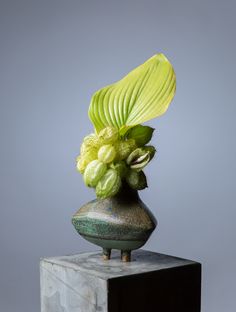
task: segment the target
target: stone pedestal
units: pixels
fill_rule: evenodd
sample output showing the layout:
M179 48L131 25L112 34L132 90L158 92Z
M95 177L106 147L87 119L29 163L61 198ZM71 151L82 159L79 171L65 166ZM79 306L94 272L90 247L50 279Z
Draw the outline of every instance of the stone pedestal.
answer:
M41 312L144 312L200 312L201 280L201 265L196 262L156 253L142 250L133 251L132 257L133 261L129 263L122 263L118 252L113 252L111 260L107 261L103 260L101 252L95 252L66 256L42 259L40 263L41 291Z

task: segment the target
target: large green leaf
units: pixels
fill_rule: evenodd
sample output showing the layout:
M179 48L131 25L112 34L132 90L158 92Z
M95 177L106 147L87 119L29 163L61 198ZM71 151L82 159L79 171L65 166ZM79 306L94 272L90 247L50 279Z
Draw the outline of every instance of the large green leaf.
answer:
M140 124L163 114L167 109L175 93L176 85L176 80L174 70L171 64L163 54L156 54L141 65L130 72L129 74L119 81L113 84L99 90L93 95L89 109L89 116L96 130L99 131L107 126L112 126L120 129Z

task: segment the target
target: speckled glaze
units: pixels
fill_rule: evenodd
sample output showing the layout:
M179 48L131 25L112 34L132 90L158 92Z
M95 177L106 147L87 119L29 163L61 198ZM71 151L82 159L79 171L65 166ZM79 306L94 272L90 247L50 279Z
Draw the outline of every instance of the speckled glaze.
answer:
M116 249L121 250L121 257L123 261L130 261L130 254L132 250L142 247L146 242L155 228L157 223L156 219L140 198L137 191L134 190L125 185L117 195L113 197L105 199L96 199L82 206L72 218L72 222L75 228L80 235L87 240L103 248L103 255L106 260L110 259L111 249Z

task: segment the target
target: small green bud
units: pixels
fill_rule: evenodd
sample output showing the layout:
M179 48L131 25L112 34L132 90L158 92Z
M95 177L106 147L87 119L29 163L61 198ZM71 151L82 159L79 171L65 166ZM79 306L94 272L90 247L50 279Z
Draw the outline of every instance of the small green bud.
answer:
M126 180L130 187L137 190L141 190L147 187L147 182L146 177L143 171L138 172L133 170L130 170L126 177Z
M84 181L87 186L91 187L95 187L98 183L99 180L103 177L107 170L107 168L106 164L103 163L98 160L94 160L88 164L84 172Z
M108 126L100 131L98 135L98 138L101 145L104 144L111 144L115 142L119 139L119 134L117 129L113 127Z
M153 134L154 128L152 128L148 126L137 125L129 130L127 136L127 138L131 138L134 139L137 146L143 146L148 143L151 139Z
M109 163L113 161L116 155L116 151L113 145L108 144L106 145L101 146L98 152L98 159L101 161L105 163Z
M126 173L127 175L128 169L128 168L124 161L118 161L120 162L113 163L110 165L110 169L111 168L117 171L117 172L121 178L125 177Z
M82 155L89 151L93 149L93 150L97 150L99 145L99 143L98 136L96 134L92 133L88 135L83 139L83 143L81 145L80 152Z
M142 148L137 148L131 153L127 159L127 164L130 165L130 168L135 170L140 171L145 167L150 160L150 155L149 151L146 151Z
M97 159L97 151L92 149L90 151L83 153L85 154L79 155L76 159L76 166L78 171L83 174L87 165L92 161L96 159Z
M76 167L78 171L82 174L83 174L85 169L87 165L87 163L84 158L80 157L82 156L80 154L76 159Z
M119 141L116 145L117 155L117 159L119 160L123 160L127 158L132 151L136 146L135 144L135 140L131 139L124 141Z
M108 169L107 171L98 183L96 187L96 193L97 197L102 198L112 197L113 196L117 194L121 186L121 180L119 175L116 170L112 169Z
M98 151L96 148L92 148L92 147L85 152L86 153L81 154L81 155L85 160L86 158L88 163L92 161L93 160L97 159Z

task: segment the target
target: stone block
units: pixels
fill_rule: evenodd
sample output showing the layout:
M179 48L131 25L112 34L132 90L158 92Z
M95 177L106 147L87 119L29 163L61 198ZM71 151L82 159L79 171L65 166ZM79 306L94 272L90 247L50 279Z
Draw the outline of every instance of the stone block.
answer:
M48 258L42 259L40 263L41 297L41 312L132 312L200 312L201 282L201 265L196 262L153 252L141 250L137 250L132 253L132 262L126 263L120 261L120 256L118 252L113 251L111 260L106 261L102 259L102 252L93 252L67 256Z

